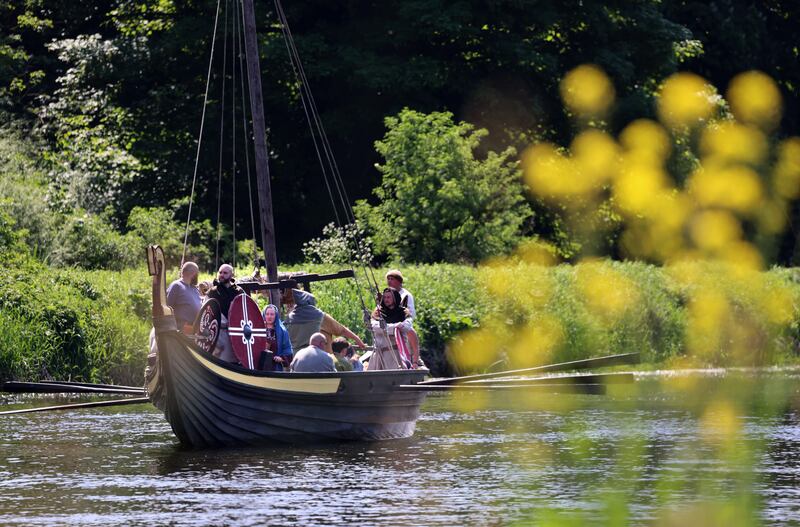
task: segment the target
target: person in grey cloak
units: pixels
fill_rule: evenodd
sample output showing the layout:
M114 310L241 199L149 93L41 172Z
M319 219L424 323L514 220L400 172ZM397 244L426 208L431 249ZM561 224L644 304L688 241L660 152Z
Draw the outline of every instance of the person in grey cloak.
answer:
M320 330L324 314L316 305L316 299L311 293L297 289L286 289L282 296L281 303L286 307L288 314L284 321L293 349L297 350L307 345L311 336Z

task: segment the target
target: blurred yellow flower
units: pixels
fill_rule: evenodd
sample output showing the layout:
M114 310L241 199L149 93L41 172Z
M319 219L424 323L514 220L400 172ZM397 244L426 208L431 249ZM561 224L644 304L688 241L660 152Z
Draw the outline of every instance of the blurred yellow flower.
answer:
M616 142L607 134L598 130L588 130L581 133L574 139L570 148L574 159L587 183L587 187L598 187L607 180L611 178L616 169L619 162L619 148Z
M544 266L550 266L556 263L555 249L551 244L543 242L539 240L525 240L516 249L517 256L522 259L525 263Z
M636 304L639 300L637 290L631 281L623 275L608 265L597 262L582 263L576 270L577 276L577 283L588 308L598 317L615 319L622 315L628 307Z
M767 130L774 128L780 120L782 112L782 100L780 91L772 78L762 72L753 70L737 75L730 83L727 95L732 110L737 119L745 123L757 125Z
M722 335L727 325L730 309L727 297L715 289L705 288L697 292L690 301L688 323L686 338L688 351L702 359L711 357L720 349Z
M800 138L796 137L792 137L783 141L778 148L778 157L773 174L776 190L783 197L789 199L800 197Z
M708 406L700 422L701 433L705 440L714 442L719 441L728 441L737 437L741 428L741 424L738 412L731 402L724 400L714 399Z
M653 121L646 119L639 119L627 125L620 134L620 142L625 149L629 151L635 151L637 158L642 157L653 160L656 164L662 164L670 154L671 148L671 141L669 135L661 125Z
M716 93L714 88L701 77L695 74L682 72L670 76L663 84L658 101L658 111L661 121L674 128L685 126L692 126L711 117L714 108Z
M564 331L559 321L552 316L546 315L540 318L533 320L523 329L515 335L514 342L509 351L510 365L512 369L530 367L547 364L564 340Z
M786 324L791 322L793 318L794 301L790 290L785 286L771 287L768 292L760 297L762 302L763 310L770 322L774 324Z
M532 192L546 198L559 198L582 195L599 189L602 183L597 177L606 175L583 170L583 166L572 158L564 156L554 145L547 143L541 143L523 152L522 163L525 180ZM593 158L589 156L583 160L590 170L600 170L605 154L601 154L601 158Z
M716 206L727 208L743 214L755 213L757 208L761 205L763 194L761 182L757 173L748 167L741 165L726 165L716 160L707 163L693 173L689 181L689 190L700 205L709 207Z
M703 132L700 142L700 148L703 156L719 158L729 161L748 163L755 165L763 161L767 153L768 146L766 138L762 132L756 128L743 125L731 121L727 121L722 123L708 126Z
M561 96L569 110L582 117L587 117L601 115L607 111L614 99L615 93L613 85L606 75L599 67L592 65L581 65L567 73L560 83Z
M731 213L717 210L711 210L698 213L691 222L690 233L692 239L699 249L710 251L717 251L722 249L727 245L740 239L742 232L741 227L739 222Z
M622 210L627 213L643 215L651 211L657 202L658 198L666 189L667 177L663 170L650 166L641 164L632 166L624 166L614 185L613 194L616 201Z
M763 259L758 249L750 243L743 241L736 241L726 245L719 253L720 258L734 266L742 269L758 271L763 269Z
M487 367L495 360L498 343L496 336L486 329L479 329L469 331L461 334L450 343L447 350L450 358L461 371L466 372L479 371Z

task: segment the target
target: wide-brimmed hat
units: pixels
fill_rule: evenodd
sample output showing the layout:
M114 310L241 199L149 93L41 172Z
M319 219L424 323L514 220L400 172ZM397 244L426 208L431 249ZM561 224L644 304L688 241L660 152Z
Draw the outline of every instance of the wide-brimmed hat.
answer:
M394 277L396 278L402 283L404 280L403 276L399 270L394 269L387 271L385 278L387 279L390 277Z

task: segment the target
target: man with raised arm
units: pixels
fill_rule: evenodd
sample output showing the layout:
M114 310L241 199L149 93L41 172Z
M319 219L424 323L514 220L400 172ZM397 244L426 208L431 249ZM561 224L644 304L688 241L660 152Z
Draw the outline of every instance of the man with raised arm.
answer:
M193 324L202 304L199 292L197 286L199 269L196 263L190 261L183 264L180 279L173 281L167 289L167 296L166 301L168 306L172 308L178 329L187 334L193 333Z

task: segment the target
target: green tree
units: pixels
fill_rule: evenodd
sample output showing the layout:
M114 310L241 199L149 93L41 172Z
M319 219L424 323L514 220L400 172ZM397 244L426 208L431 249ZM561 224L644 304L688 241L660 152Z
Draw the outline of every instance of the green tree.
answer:
M423 262L454 261L476 262L487 257L507 252L521 239L522 226L532 213L525 199L514 148L509 148L501 153L489 152L484 159L475 158L475 151L488 132L463 122L456 124L451 113L445 112L422 113L405 108L399 115L385 120L388 130L383 140L376 142L376 148L386 161L377 166L382 175L382 182L374 191L380 202L373 207L361 200L356 206L356 216L370 229L377 253L402 260Z

